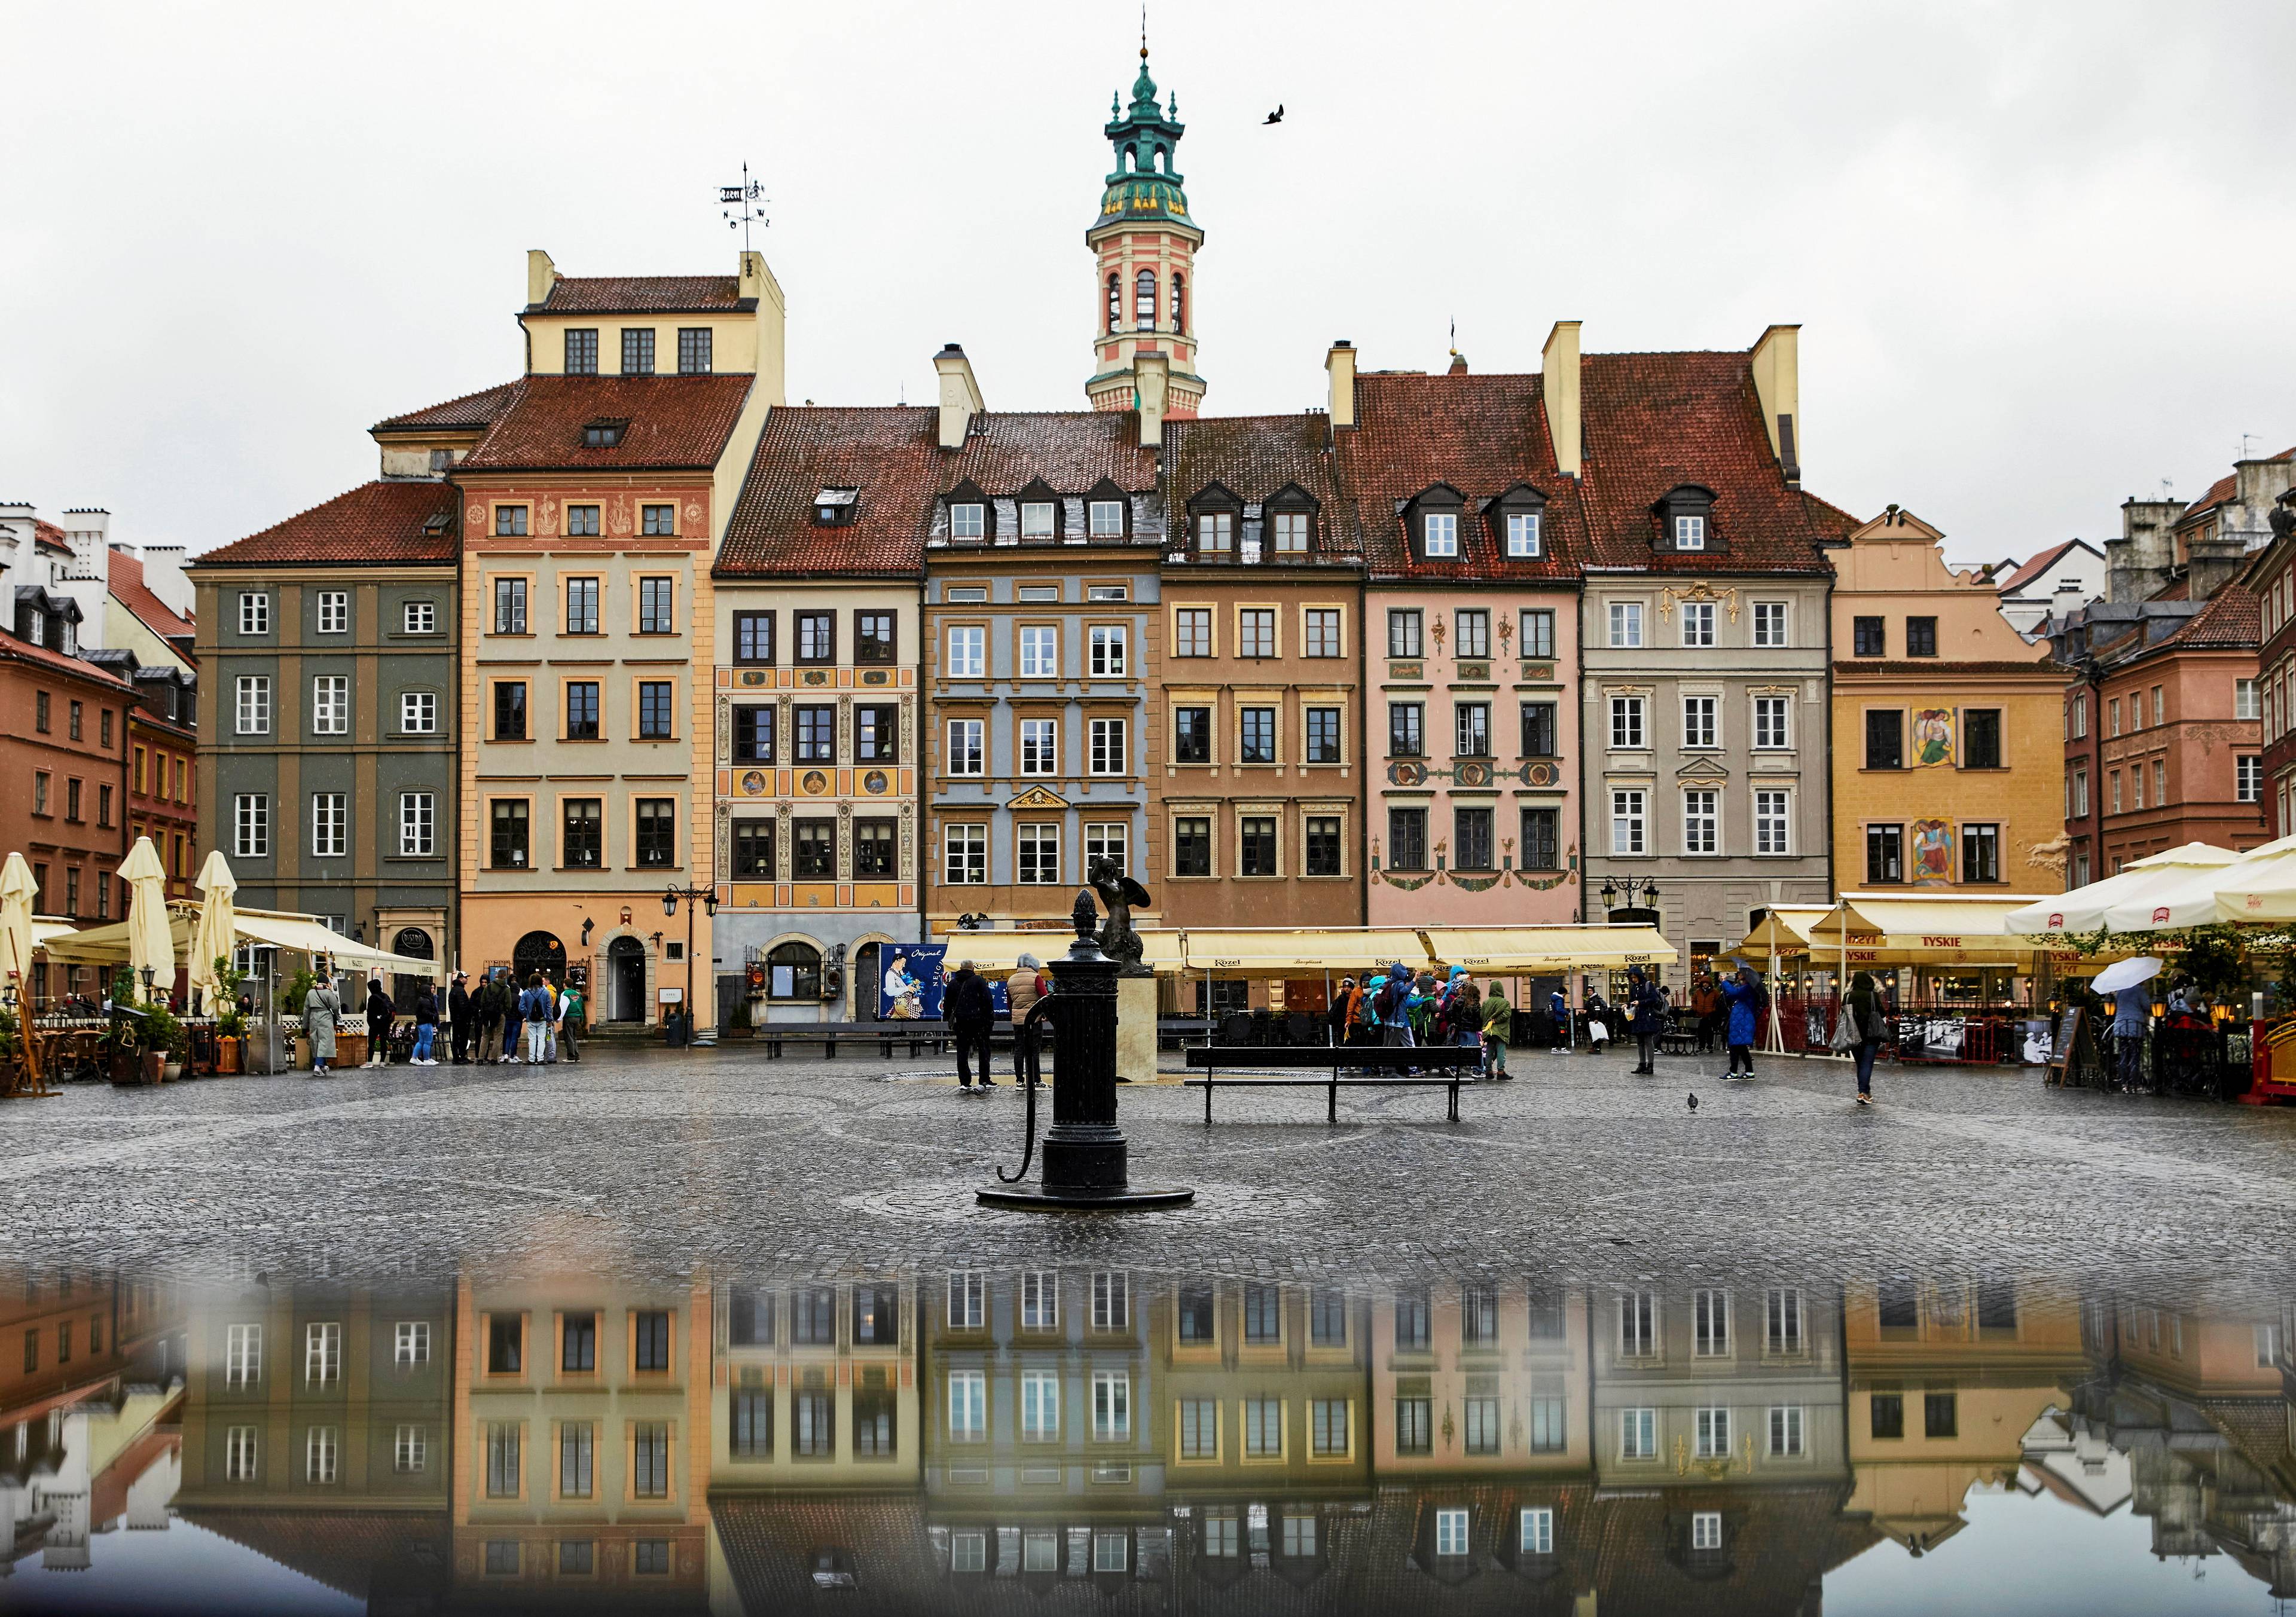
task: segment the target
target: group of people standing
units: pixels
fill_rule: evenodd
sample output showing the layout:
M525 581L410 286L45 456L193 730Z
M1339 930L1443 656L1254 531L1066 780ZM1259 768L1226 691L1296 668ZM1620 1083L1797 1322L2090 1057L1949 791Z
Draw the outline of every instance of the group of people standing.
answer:
M956 1048L960 1091L966 1093L984 1092L996 1086L991 1074L992 1033L997 1015L993 986L969 959L960 962L943 989L942 1015L951 1030ZM1006 1010L1013 1033L1013 1071L1016 1083L1025 1080L1039 1050L1041 1028L1026 1024L1029 1011L1053 991L1039 960L1031 953L1019 955L1014 971L1006 977ZM978 1063L977 1086L972 1068Z
M491 969L475 992L470 990L467 972L455 972L445 1009L451 1064L543 1064L578 1061L578 1035L583 1027L583 998L570 983L560 985L536 971L521 988L506 969ZM345 1014L344 997L327 962L321 962L319 980L305 997L305 1020L316 1077L335 1071L338 1025ZM401 1011L377 973L368 979L363 1012L369 1041L367 1067L388 1066L392 1033ZM414 1027L409 1065L435 1066L441 1017L439 998L428 982L419 985L406 1011Z
M1332 1043L1348 1046L1423 1047L1446 1045L1481 1049L1480 1077L1492 1080L1509 1079L1505 1055L1513 1027L1513 1008L1499 983L1492 982L1486 992L1479 988L1464 967L1454 967L1439 983L1433 969L1414 971L1400 961L1367 972L1360 983L1353 976L1341 978L1327 1014Z

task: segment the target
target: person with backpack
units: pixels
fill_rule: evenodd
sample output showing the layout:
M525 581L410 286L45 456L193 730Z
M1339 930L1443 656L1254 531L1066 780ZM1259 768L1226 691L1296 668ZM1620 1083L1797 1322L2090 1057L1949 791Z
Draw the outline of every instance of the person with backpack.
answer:
M1753 1076L1751 1047L1756 1035L1759 1014L1767 1002L1767 996L1752 970L1742 966L1733 977L1725 980L1720 988L1727 1007L1726 1041L1729 1066L1723 1078L1751 1082Z
M570 1063L579 1063L578 1036L583 1030L583 1000L570 977L560 994L558 1009L559 1042L562 1058Z
M1861 970L1854 976L1847 1003L1857 1042L1854 1048L1857 1085L1857 1104L1865 1107L1874 1105L1871 1091L1871 1079L1875 1059L1887 1030L1881 1000L1871 974Z
M979 975L972 960L962 960L945 985L941 1015L954 1034L961 1091L983 1093L996 1087L990 1074L991 1032L995 1015L993 994L986 980ZM969 1061L977 1055L980 1072L979 1090L975 1091Z
M369 1057L365 1066L377 1067L388 1066L390 1036L395 1014L393 1003L383 986L381 975L371 976L365 1014L369 1037Z
M1667 1015L1665 1000L1640 967L1631 968L1626 1012L1628 1025L1636 1040L1638 1062L1633 1075L1654 1075L1654 1054Z
M1399 963L1391 968L1383 980L1375 1005L1382 1044L1393 1047L1411 1047L1416 1042L1407 1009L1411 994L1408 977Z
M480 1065L495 1064L502 1056L502 1027L504 1008L504 996L496 974L490 969L485 971L476 993L472 996L478 1033L475 1059Z
M527 1065L541 1065L546 1055L548 1038L555 1008L554 996L546 986L541 972L536 971L530 975L529 984L520 1000L520 1016L524 1040Z
M1488 993L1480 1004L1480 1035L1484 1056L1484 1077L1496 1081L1507 1081L1512 1077L1507 1069L1507 1048L1512 1028L1512 1008L1500 984L1496 980L1488 985Z
M521 1064L521 1004L524 997L513 976L506 969L501 982L504 1009L502 1053L497 1058L500 1063Z
M1551 1048L1559 1050L1568 1050L1572 1043L1570 1016L1567 997L1560 985L1550 991L1547 1008L1551 1024Z

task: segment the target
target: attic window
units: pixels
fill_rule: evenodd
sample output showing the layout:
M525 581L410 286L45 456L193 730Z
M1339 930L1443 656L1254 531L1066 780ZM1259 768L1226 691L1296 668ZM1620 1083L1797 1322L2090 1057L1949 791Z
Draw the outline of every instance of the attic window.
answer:
M423 531L427 535L435 536L445 534L451 525L452 518L450 512L441 511L433 514L423 523Z
M627 424L626 421L596 421L585 425L583 429L585 448L610 448L618 446L621 442Z
M1722 535L1717 532L1711 519L1715 495L1711 490L1697 485L1682 485L1669 492L1656 502L1652 510L1658 520L1653 547L1660 552L1708 553L1726 550Z
M1458 553L1457 514L1453 512L1430 511L1423 517L1423 551L1428 558L1456 558Z
M950 537L960 540L979 540L984 536L984 508L981 503L953 503L950 508Z
M1512 559L1536 559L1544 557L1543 512L1546 498L1538 490L1520 482L1502 494L1483 502L1482 507L1492 534L1505 557Z
M1702 514L1680 514L1673 519L1674 548L1679 551L1694 551L1705 550L1707 518Z
M813 508L816 525L826 527L846 526L852 520L857 506L857 490L850 487L823 487L816 494Z
M1048 540L1054 537L1055 505L1051 502L1026 502L1021 505L1021 535L1025 540Z
M1436 484L1406 502L1399 502L1399 514L1403 515L1418 561L1456 561L1463 556L1461 519L1465 502L1459 491L1447 484Z

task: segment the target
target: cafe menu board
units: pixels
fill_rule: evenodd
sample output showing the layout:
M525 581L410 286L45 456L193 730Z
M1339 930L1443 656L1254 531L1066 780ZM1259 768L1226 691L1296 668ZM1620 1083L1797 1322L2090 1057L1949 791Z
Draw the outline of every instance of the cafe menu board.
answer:
M2082 1031L2083 1007L2068 1006L2063 1012L2054 1036L2045 1081L2048 1084L2061 1086L2079 1082L2076 1051Z

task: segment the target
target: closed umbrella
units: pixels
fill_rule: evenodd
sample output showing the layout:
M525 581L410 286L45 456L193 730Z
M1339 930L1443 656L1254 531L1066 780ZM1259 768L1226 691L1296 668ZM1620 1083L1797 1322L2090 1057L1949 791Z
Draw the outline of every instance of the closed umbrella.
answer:
M223 987L214 962L231 954L235 945L234 878L220 849L211 851L196 882L204 897L190 944L189 984L193 991L203 995L212 1011Z
M165 890L167 872L149 837L139 837L118 873L130 886L127 946L129 968L139 989L148 968L155 992L164 992L159 984L172 984L175 960Z
M29 868L20 853L11 852L0 871L0 981L14 980L20 998L29 995L30 960L33 947L32 914L37 890Z

